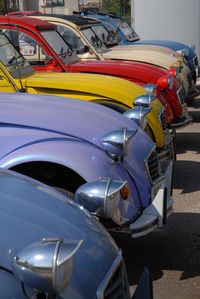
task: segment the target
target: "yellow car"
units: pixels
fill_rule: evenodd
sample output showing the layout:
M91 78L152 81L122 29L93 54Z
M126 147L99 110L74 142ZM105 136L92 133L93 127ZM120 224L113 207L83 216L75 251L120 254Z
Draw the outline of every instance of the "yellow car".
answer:
M24 58L21 54L17 52L6 36L2 33L0 33L0 79L0 92L23 92L55 95L96 102L122 112L134 107L134 101L141 100L142 97L146 97L149 102L149 106L151 109L147 116L148 122L147 131L148 133L156 143L161 159L171 156L172 142L168 129L165 128L165 119L164 108L156 97L157 96L148 94L146 90L135 84L126 80L109 76L88 74L68 73L35 73L32 67Z

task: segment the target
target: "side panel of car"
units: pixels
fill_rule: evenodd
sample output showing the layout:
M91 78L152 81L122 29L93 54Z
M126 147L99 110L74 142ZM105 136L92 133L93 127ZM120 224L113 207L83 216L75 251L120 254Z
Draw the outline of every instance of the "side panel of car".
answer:
M51 137L44 139L40 135L40 140L25 142L23 137L21 140L21 147L20 144L20 134L16 134L18 140L19 140L17 148L16 146L17 142L10 141L10 150L6 155L2 148L0 163L1 167L16 170L51 185L65 189L74 193L79 186L85 182L97 180L101 177L103 178L108 176L117 179L124 179L128 181L132 191L134 199L138 198L138 191L130 177L120 164L121 163L112 163L112 159L108 158L104 151L93 146L79 141L71 141L66 138L60 139L55 137ZM133 168L134 178L136 183L140 184L136 172ZM149 200L147 195L149 190L145 189L146 197L145 202ZM71 181L71 177L66 174L72 174L75 181ZM136 201L136 204L139 209L140 203ZM13 134L8 130L7 130L7 134ZM29 133L28 138L32 135ZM73 189L69 190L70 186Z

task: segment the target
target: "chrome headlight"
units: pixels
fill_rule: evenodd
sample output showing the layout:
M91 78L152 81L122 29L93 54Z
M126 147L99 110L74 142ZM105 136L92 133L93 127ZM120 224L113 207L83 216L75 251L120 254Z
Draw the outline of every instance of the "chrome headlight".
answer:
M143 87L147 92L152 94L153 93L156 88L157 90L157 84L152 84L150 83L144 86Z
M147 115L151 110L151 108L145 108L141 106L139 106L132 109L128 110L122 114L132 120L144 130L146 129L147 121Z
M136 106L142 106L146 108L150 108L151 107L151 103L155 98L156 100L157 95L156 94L152 94L149 93L142 95L135 98L133 102L133 105Z
M101 143L103 148L106 152L108 156L115 160L120 159L118 158L122 159L128 155L132 145L132 140L133 136L137 133L137 130L130 130L126 128L122 128L111 132L107 134L101 139Z
M126 181L122 181L107 179L101 179L98 181L90 182L85 184L78 188L76 192L75 200L78 204L83 206L91 213L99 217L102 217L108 219L112 219L117 225L122 225L129 221L121 212L121 201L125 201L129 198L130 191Z
M29 286L42 292L47 292L51 294L59 294L65 289L69 282L72 274L73 268L73 257L82 243L82 240L78 242L76 241L70 241L68 242L61 239L45 239L40 242L34 243L22 250L18 255L14 257L12 264L12 268L14 273L18 278L21 282Z

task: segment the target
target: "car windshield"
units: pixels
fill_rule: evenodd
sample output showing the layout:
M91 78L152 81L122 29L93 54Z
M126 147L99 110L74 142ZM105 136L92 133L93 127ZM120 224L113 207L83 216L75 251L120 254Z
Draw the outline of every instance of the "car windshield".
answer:
M85 45L82 41L80 36L77 33L77 32L72 29L73 28L63 26L61 25L57 25L57 30L59 33L63 38L66 42L66 43L70 45L70 47L74 50L76 50L77 54L85 53L86 52Z
M2 33L0 33L0 59L11 75L15 78L19 78L24 75L30 74L30 73L34 72L31 66L21 54L14 47L6 36Z
M95 32L93 29L93 25L92 27L84 29L82 29L82 32L88 41L93 47L97 52L98 53L104 53L108 51L108 50L105 45Z
M76 56L77 58L78 61L79 59L76 54L72 49L69 44L65 42L65 41L62 37L57 31L53 30L44 30L46 31L41 31L41 33L44 38L55 52L61 59L62 60L64 64L68 64L71 56Z
M123 32L126 37L128 41L132 41L140 39L139 38L139 36L137 34L128 23L125 19L115 19L115 21L119 29Z
M94 25L93 27L92 25L92 30L96 33L100 40L108 47L112 45L114 45L118 44L119 40L119 38L117 34L112 30L108 30L102 25Z

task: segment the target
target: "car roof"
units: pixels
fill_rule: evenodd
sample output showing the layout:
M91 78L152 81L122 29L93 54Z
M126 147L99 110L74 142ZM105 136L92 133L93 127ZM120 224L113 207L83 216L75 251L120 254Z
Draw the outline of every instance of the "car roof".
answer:
M73 23L78 26L82 26L94 24L98 24L101 23L97 20L92 19L88 18L84 18L80 16L74 15L55 14L46 14L42 16L46 17L44 16L59 18L66 20Z
M26 27L33 27L39 30L52 30L56 29L56 25L49 23L49 22L34 18L27 17L21 16L0 16L0 21L1 23L5 22L7 24L17 24Z

